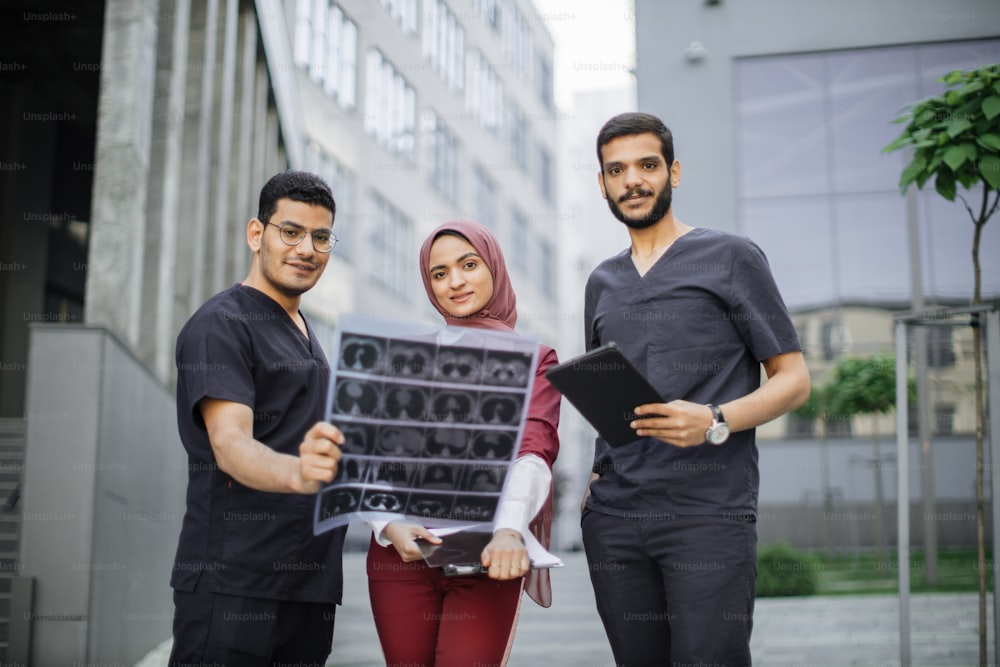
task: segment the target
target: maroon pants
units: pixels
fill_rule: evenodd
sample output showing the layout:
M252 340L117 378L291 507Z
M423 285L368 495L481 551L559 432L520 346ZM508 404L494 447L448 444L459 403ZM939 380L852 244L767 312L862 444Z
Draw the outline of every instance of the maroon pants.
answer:
M376 627L387 665L419 665L427 667L468 667L472 665L499 667L505 663L520 606L523 578L497 582L484 575L446 577L436 568L431 568L421 561L409 563L403 562L393 547L382 547L372 541L368 554L367 565L370 598Z

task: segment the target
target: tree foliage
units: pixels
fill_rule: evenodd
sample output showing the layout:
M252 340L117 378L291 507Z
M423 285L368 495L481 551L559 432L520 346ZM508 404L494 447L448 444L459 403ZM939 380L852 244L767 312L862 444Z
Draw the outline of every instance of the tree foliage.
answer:
M884 148L884 152L912 146L914 158L901 174L899 186L903 194L914 182L920 189L933 175L937 192L948 201L961 199L974 225L972 248L973 280L972 305L981 304L981 268L979 254L982 230L1000 204L1000 65L993 64L966 71L953 71L940 79L951 90L906 107L909 112L896 120L907 125L900 137ZM973 356L975 377L977 542L979 577L979 663L986 664L986 599L984 459L983 439L985 416L981 329L977 325L973 329ZM957 191L957 184L969 191L981 183L983 187L981 201L976 212ZM992 191L994 196L991 204L989 196Z
M814 387L807 402L794 412L799 416L808 419L850 418L856 415L885 414L894 410L896 397L895 357L887 352L868 357L844 357L833 369L826 383L821 386ZM911 379L907 379L908 401L912 403L915 398L915 382Z
M957 184L969 190L983 182L989 190L1000 190L1000 65L990 65L967 71L953 71L940 79L950 90L904 107L905 114L893 122L907 124L901 135L882 150L887 153L908 146L913 148L913 159L900 175L899 188L904 193L913 182L920 188L933 176L936 192L949 201L955 201Z

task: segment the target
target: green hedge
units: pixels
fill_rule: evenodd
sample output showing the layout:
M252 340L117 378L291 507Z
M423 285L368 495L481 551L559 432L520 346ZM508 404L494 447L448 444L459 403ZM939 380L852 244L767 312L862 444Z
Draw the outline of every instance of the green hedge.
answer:
M820 571L823 567L822 562L817 556L796 549L784 542L778 542L761 547L758 551L757 596L762 597L813 595L818 591Z

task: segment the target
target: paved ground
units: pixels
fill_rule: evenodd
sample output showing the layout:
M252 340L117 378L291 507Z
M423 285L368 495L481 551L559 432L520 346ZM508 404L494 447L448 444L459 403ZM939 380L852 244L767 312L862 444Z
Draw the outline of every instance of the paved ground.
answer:
M900 665L898 607L897 597L883 595L761 599L757 601L752 646L755 667L888 667ZM554 603L550 609L541 609L526 597L508 667L609 667L614 664L595 608L583 553L562 554L567 567L553 571ZM976 630L979 621L975 594L936 594L911 596L911 667L959 667L976 665L978 653ZM345 554L345 605L338 611L333 650L328 667L384 667L370 612L364 570L364 553ZM169 641L149 654L137 667L165 667ZM989 625L992 629L992 601L988 602ZM990 665L995 665L990 631Z

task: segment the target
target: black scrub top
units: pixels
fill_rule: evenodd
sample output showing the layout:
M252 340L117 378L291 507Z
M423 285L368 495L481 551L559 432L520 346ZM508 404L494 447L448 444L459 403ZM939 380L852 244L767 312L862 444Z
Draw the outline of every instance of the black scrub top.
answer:
M643 276L639 275L627 250L602 262L589 277L585 294L585 330L587 350L614 341L667 401L679 399L706 404L721 404L750 393L760 386L760 362L778 354L800 350L799 342L762 250L745 237L697 227L679 238ZM593 471L602 476L592 483L588 507L613 515L637 519L655 519L686 515L756 516L759 479L754 429L735 433L721 446L706 444L682 449L647 436L615 449L598 437Z
M242 403L254 411L254 438L279 452L296 455L303 436L314 423L323 419L330 374L329 364L310 326L308 340L278 303L254 288L236 285L210 298L188 321L178 335L176 348L178 429L188 456L187 504L170 585L176 589L191 592L204 576L201 588L234 595L296 601L340 603L342 592L341 556L345 529L341 528L314 537L312 530L315 496L261 492L243 486L218 468L197 403L207 397Z

